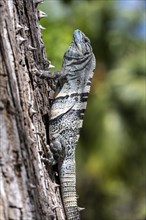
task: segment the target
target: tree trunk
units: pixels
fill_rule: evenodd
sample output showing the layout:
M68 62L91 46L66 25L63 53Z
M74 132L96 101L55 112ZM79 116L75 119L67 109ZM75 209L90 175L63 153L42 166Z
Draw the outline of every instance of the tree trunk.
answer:
M49 142L48 133L49 95L51 90L46 81L36 76L40 69L48 69L49 63L45 56L44 47L41 36L39 21L40 15L37 8L38 0L34 2L31 0L1 0L0 3L0 92L1 96L0 103L1 146L1 181L0 220L32 220L40 220L53 219L64 220L65 218L61 201L60 190L56 182L55 172L50 165L41 160L42 156L48 157L49 152L48 144Z

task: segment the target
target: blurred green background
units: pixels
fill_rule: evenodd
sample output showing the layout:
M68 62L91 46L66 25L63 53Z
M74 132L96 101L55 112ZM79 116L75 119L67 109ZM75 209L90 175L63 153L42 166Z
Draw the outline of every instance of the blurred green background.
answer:
M44 4L41 4L40 9L46 13L48 17L42 19L40 24L47 29L42 31L48 58L56 66L56 70L61 69L62 58L72 39L72 34L75 29L80 29L90 38L94 53L96 57L97 63L91 91L85 116L85 120L77 150L76 156L77 166L77 190L80 197L78 203L87 209L81 213L81 219L86 220L146 220L146 171L145 166L146 142L144 129L146 128L145 105L145 86L146 64L145 58L146 48L145 40L146 35L145 28L145 16L146 2L143 0L98 0L94 1L90 0L46 0Z

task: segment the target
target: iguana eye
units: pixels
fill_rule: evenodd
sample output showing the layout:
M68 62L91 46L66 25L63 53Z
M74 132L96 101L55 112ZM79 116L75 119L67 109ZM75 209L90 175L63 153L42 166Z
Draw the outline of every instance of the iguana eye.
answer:
M85 37L84 39L85 43L90 43L90 41L88 37Z

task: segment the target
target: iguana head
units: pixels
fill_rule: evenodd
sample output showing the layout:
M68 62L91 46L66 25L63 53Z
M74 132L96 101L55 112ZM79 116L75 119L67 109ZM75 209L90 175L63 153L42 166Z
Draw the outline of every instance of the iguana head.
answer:
M90 56L92 53L92 47L91 47L89 38L81 31L78 29L74 31L73 38L72 42L70 46L66 52L65 55L65 57L70 58L76 58L84 56L89 54Z
M77 29L76 31L75 29L73 36L73 40L74 46L78 47L77 48L75 48L79 50L81 54L91 53L92 52L92 48L90 44L90 40L89 39L84 33Z
M72 43L70 45L68 49L64 55L62 66L62 70L68 79L74 79L79 77L82 78L83 83L87 80L91 72L92 73L94 71L96 63L94 53L93 55L92 49L89 38L81 31L77 29L77 30L74 31ZM84 77L84 81L83 79Z

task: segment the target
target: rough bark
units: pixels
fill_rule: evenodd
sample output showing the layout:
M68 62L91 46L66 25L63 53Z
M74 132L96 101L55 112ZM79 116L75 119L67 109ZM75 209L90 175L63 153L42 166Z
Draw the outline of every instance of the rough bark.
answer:
M0 216L0 220L26 220L65 219L60 196L60 190L55 181L54 171L51 166L41 160L42 155L47 157L47 144L49 143L48 132L49 94L50 88L46 81L36 76L36 72L40 69L47 69L49 64L45 56L44 47L41 36L37 4L31 0L1 0L0 3L0 93L1 97L0 102L0 106L1 156L1 177L0 181L1 185Z

